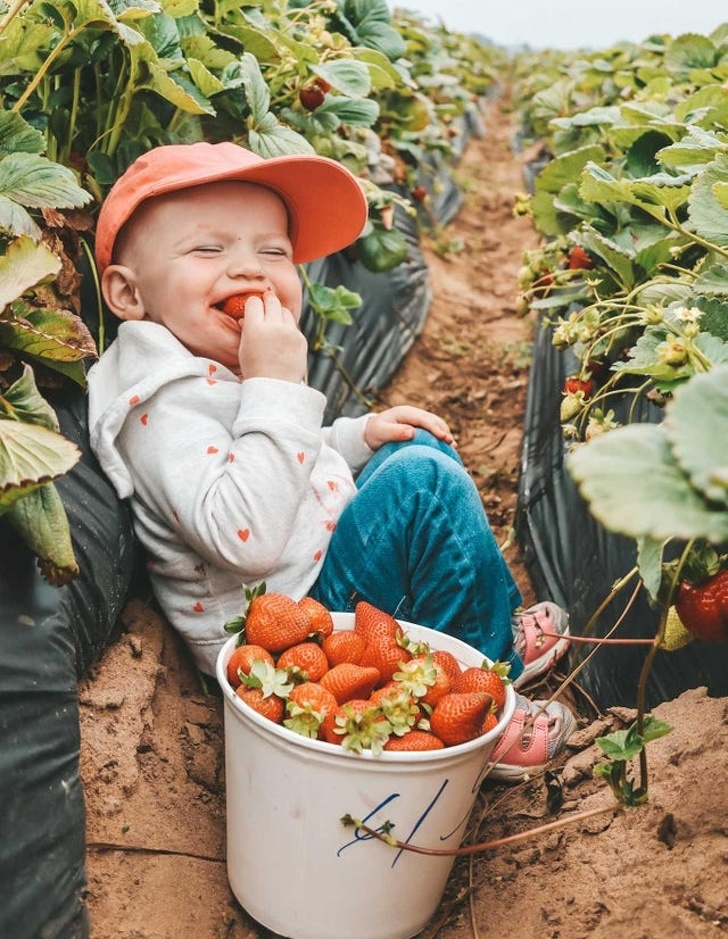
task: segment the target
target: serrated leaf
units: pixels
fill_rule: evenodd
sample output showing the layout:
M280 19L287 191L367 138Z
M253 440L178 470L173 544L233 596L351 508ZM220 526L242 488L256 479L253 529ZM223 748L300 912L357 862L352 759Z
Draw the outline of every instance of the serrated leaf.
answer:
M371 127L376 121L379 116L379 106L377 102L371 99L364 98L360 99L354 99L341 96L328 96L326 101L314 112L313 116L317 121L321 121L326 117L335 117L337 125L342 124L353 126Z
M644 585L651 597L657 599L662 580L662 567L664 548L664 543L647 537L637 539L637 562L639 573Z
M20 236L9 243L5 254L0 257L0 310L21 296L27 290L49 277L59 273L61 265L60 260L49 248L27 236Z
M315 153L314 149L304 137L287 127L275 123L263 132L252 129L249 131L248 140L251 150L257 154L265 158L298 153Z
M312 71L324 79L334 88L346 95L353 97L365 97L371 92L371 81L368 67L362 62L349 58L329 60L315 66Z
M78 316L66 310L31 310L21 304L15 304L13 310L17 317L0 322L0 335L3 345L41 360L50 365L54 362L74 362L96 355L96 346L89 330Z
M41 396L36 384L33 369L25 363L22 375L3 393L3 406L4 416L12 418L20 422L42 426L59 433L59 423L55 412L48 402Z
M728 209L718 201L714 192L716 184L725 184L728 180L728 156L719 153L715 159L699 174L695 177L688 202L689 228L705 239L719 246L728 246Z
M91 195L79 187L71 170L42 156L32 153L15 153L3 157L0 161L0 194L22 205L32 208L79 208L91 201Z
M199 60L192 58L187 58L187 64L193 81L202 94L207 98L209 98L225 89L225 85Z
M40 240L42 233L26 209L4 196L0 195L0 228L13 235L25 235L36 241Z
M711 511L700 494L691 484L688 476L674 461L665 429L660 425L636 424L615 429L573 450L566 458L567 468L575 480L592 513L607 529L636 538L648 536L655 540L704 538L716 544L728 540L728 511Z
M724 482L716 485L715 478L725 478L728 473L728 367L720 366L705 374L697 375L677 390L667 409L667 434L677 460L684 471L689 475L692 485L703 493L706 498L723 505L728 505L728 490Z
M148 79L137 87L154 91L177 108L187 113L199 115L203 114L214 115L215 110L210 103L189 80L181 73L167 73L157 62L147 62L148 74Z
M645 743L647 743L664 736L673 729L670 724L649 714L644 716L642 730L642 737Z
M40 154L45 150L45 140L41 132L27 123L22 116L16 113L0 109L0 156L22 152Z
M0 493L15 487L22 487L30 483L42 483L52 481L67 472L80 458L80 452L76 446L61 435L40 425L22 423L16 420L0 419Z
M242 76L246 99L251 112L254 123L258 123L269 113L270 105L270 93L257 61L251 53L245 52L241 58Z
M38 558L42 572L50 583L60 586L72 580L79 572L70 535L68 520L62 502L55 486L49 483L40 487L16 502L7 512L7 518L20 533L24 541Z

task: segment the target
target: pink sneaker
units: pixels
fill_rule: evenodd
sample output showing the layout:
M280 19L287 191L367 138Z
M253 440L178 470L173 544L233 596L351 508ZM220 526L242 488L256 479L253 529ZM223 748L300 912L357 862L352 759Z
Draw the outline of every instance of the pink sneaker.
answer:
M525 610L514 613L512 617L515 650L520 656L524 664L524 670L513 682L514 688L518 689L552 669L558 660L562 658L569 648L568 613L553 602L543 601Z
M544 770L548 764L564 747L568 739L577 728L577 722L571 711L558 701L549 702L540 700L532 701L517 693L516 707L511 721L492 752L490 768L485 778L511 783L521 781Z

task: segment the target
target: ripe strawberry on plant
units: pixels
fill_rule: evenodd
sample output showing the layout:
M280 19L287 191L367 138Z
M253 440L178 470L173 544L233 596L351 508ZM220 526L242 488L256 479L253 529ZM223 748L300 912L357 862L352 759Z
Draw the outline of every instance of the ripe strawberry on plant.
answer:
M568 265L570 270L584 269L588 270L593 268L593 264L592 260L586 251L582 247L577 245L572 248L569 254Z
M593 392L593 381L584 379L577 376L570 376L565 379L563 391L568 394L576 394L580 392L585 399L591 397Z
M310 620L306 612L291 598L283 594L261 592L252 596L244 614L244 624L246 641L263 647L273 654L279 653L292 646L302 642L309 636Z
M321 646L314 642L306 641L287 648L279 656L276 664L278 668L286 670L293 681L300 682L306 681L313 682L318 682L329 669L328 660Z
M484 721L492 703L491 695L482 692L450 693L441 698L435 706L430 719L430 730L448 746L453 746L467 742L481 735Z
M260 660L268 662L271 666L275 664L271 654L261 646L249 644L243 644L236 647L227 663L226 670L228 681L233 688L237 688L241 683L240 673L248 675L254 662Z
M685 579L679 583L675 598L675 608L683 625L696 637L712 642L728 642L728 568L723 568L702 583L694 584Z
M322 105L325 99L326 92L318 81L314 81L313 83L302 87L299 92L299 98L300 102L305 109L309 111L314 111Z

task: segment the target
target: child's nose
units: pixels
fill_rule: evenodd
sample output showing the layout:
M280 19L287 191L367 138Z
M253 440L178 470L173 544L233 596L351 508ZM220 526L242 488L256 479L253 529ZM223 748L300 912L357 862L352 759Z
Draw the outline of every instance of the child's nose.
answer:
M256 252L252 252L245 250L237 250L230 253L228 268L228 276L237 278L242 277L263 279L265 275L260 259Z

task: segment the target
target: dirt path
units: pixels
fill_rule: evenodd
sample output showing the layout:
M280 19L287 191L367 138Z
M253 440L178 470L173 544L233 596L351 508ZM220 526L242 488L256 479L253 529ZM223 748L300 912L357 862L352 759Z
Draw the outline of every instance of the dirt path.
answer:
M249 919L230 894L225 870L224 771L221 701L202 688L179 641L146 604L136 600L125 611L123 636L80 689L82 720L82 768L87 800L89 903L93 939L261 939L270 935ZM440 909L422 939L511 939L603 937L716 937L728 933L726 890L728 789L725 785L725 754L728 743L728 707L725 700L709 699L698 689L656 710L675 727L673 733L651 745L652 790L649 806L616 816L609 814L524 843L457 862ZM523 186L518 160L510 149L512 129L507 111L496 102L485 116L486 136L472 142L457 172L468 194L459 218L426 247L435 298L423 334L384 397L387 404L414 400L445 415L456 433L464 461L474 476L495 530L527 599L531 599L529 582L509 535L514 511L528 368L529 321L515 316L516 278L523 250L536 242L528 220L512 217L513 197ZM485 786L479 798L469 841L513 833L579 810L610 803L609 790L592 779L593 738L631 715L582 715L580 732L548 790L542 778L515 788Z

